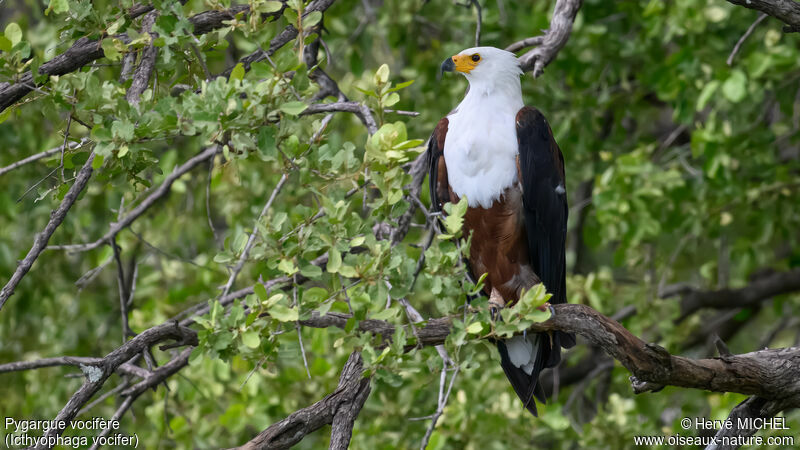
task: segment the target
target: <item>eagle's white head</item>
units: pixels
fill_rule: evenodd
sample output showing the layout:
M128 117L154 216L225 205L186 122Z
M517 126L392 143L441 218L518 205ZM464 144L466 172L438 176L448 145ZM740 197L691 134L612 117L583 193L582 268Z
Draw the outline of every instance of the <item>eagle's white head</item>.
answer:
M441 66L442 72L458 72L464 75L470 83L471 90L475 89L489 91L496 87L511 84L519 85L519 78L523 73L517 58L513 53L493 47L475 47L464 50L445 60Z

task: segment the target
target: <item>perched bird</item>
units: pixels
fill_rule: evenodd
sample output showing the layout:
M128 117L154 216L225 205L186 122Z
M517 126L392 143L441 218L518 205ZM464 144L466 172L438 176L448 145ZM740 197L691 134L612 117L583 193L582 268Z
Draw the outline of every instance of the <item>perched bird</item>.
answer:
M459 72L467 78L469 87L464 98L456 108L438 123L429 141L430 169L429 178L433 210L440 211L445 202L457 203L462 196L467 196L468 204L463 227L465 235L473 234L468 261L469 271L474 280L486 273L484 289L495 317L498 310L519 300L521 291L542 282L552 296L551 303L565 303L565 243L568 211L563 156L543 115L537 109L525 106L522 99L520 77L523 73L515 54L492 47L478 47L465 50L445 60L441 67L442 72ZM536 417L537 411L533 396L544 403L546 399L538 378L541 370L559 364L561 347L570 348L575 344L574 335L562 332L530 334L496 342L504 371L524 406Z

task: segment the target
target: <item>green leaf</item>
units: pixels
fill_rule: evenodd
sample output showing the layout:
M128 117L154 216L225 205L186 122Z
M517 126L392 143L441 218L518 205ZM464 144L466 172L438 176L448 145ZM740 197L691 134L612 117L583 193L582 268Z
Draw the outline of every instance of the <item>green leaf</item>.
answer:
M400 98L399 94L395 93L390 93L383 102L384 107L390 107L399 102Z
M305 29L310 28L318 24L321 20L323 16L321 11L313 11L305 16L302 21L302 27Z
M96 170L102 167L104 160L104 156L102 155L96 155L92 162L92 168Z
M50 0L49 6L45 12L46 16L51 10L57 14L64 13L69 11L69 7L68 0Z
M6 121L14 110L15 109L11 107L7 107L6 110L0 113L0 123L2 123Z
M387 83L390 75L390 70L387 64L383 63L376 72L374 78L374 83L377 85L381 85Z
M399 312L398 308L393 307L385 309L377 313L369 315L371 319L387 321L388 320L393 319L397 316Z
M304 111L309 106L304 103L299 101L291 101L293 102L288 102L281 105L279 109L283 112L290 115L298 115Z
M304 304L316 304L321 302L327 299L329 295L327 290L319 287L313 287L308 289L303 292L302 300Z
M114 137L126 141L131 141L134 137L134 124L130 122L126 121L121 121L117 120L112 123L111 132Z
M743 100L747 94L747 78L743 71L737 69L733 71L727 80L722 84L722 91L726 98L728 98L732 103L737 103Z
M13 47L13 45L10 40L5 37L4 35L0 35L0 50L6 52L11 52Z
M124 25L125 21L125 17L121 16L106 29L106 33L110 35L115 35L122 25Z
M282 2L276 1L266 1L258 6L257 11L264 13L271 13L279 11L283 6Z
M334 273L338 272L342 264L341 253L336 248L332 247L329 251L329 256L327 264L326 269L329 273Z
M262 301L267 299L268 298L268 294L264 285L260 283L256 283L253 287L254 292L258 297Z
M720 85L720 82L717 80L713 80L705 85L702 90L698 97L696 105L696 110L698 111L703 110L713 94L714 94Z
M109 38L105 38L101 44L101 48L103 49L104 55L107 59L114 61L119 60L121 55L114 44L113 39Z
M474 322L470 324L470 325L466 327L466 331L471 334L479 334L482 332L483 328L483 324L480 322Z
M286 322L297 321L299 317L298 310L295 308L289 308L283 305L278 304L269 309L270 316L281 322Z
M395 87L393 87L387 90L387 93L395 92L405 88L409 86L414 83L415 80L411 80L397 84Z
M253 330L247 330L242 336L242 343L246 346L253 349L257 348L260 344L260 337L259 333Z
M282 259L278 265L278 269L285 273L287 275L292 275L298 271L298 270L293 260L287 259Z
M310 279L315 279L320 277L323 273L322 268L314 265L305 265L300 269L300 273L304 276Z
M242 80L244 76L245 72L245 70L242 63L238 63L232 70L230 75L230 79L235 80Z
M5 37L10 41L13 46L20 42L22 37L22 33L21 29L17 23L11 21L6 27L4 33Z

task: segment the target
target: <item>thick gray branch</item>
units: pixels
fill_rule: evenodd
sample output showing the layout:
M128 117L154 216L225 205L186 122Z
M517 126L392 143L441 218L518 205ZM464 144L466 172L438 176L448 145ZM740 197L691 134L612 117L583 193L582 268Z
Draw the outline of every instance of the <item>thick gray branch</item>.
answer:
M742 6L749 9L760 11L776 18L787 24L791 31L800 31L800 3L793 0L726 0L729 2L736 5Z
M694 359L672 355L658 345L647 343L632 334L617 322L603 315L586 305L572 304L553 305L555 313L548 321L534 324L528 331L536 332L560 330L579 334L617 360L633 374L632 380L637 393L667 385L721 392L734 392L750 395L755 395L771 400L789 400L791 405L800 407L800 348L768 349L745 354L706 359ZM424 327L416 329L417 344L426 346L443 344L451 330L451 318L430 319ZM325 316L313 315L309 319L300 321L301 325L313 327L344 327L348 318L347 314L329 313ZM381 320L362 320L357 324L360 331L381 335L384 340L390 340L395 331L395 325Z
M739 404L732 410L728 417L732 427L721 427L714 437L719 441L719 445L710 445L705 448L708 450L734 450L740 447L739 445L723 445L721 438L729 437L728 441L740 437L745 438L753 435L759 430L753 426L746 426L746 424L754 425L752 419L766 419L771 418L789 406L783 401L770 401L757 397L750 397Z
M149 45L142 50L139 64L135 70L133 76L133 80L131 85L126 93L126 98L128 102L135 105L139 103L140 96L148 87L150 78L154 69L158 50L154 45L153 41L157 36L150 32L160 12L154 10L146 14L142 21L142 32L150 35L151 41Z

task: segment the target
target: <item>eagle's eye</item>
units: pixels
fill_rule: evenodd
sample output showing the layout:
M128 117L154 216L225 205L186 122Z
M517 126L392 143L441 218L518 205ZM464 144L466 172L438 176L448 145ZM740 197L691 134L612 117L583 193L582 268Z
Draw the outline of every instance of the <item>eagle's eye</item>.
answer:
M477 62L480 61L481 57L480 55L476 53L471 56L471 58L473 62Z

